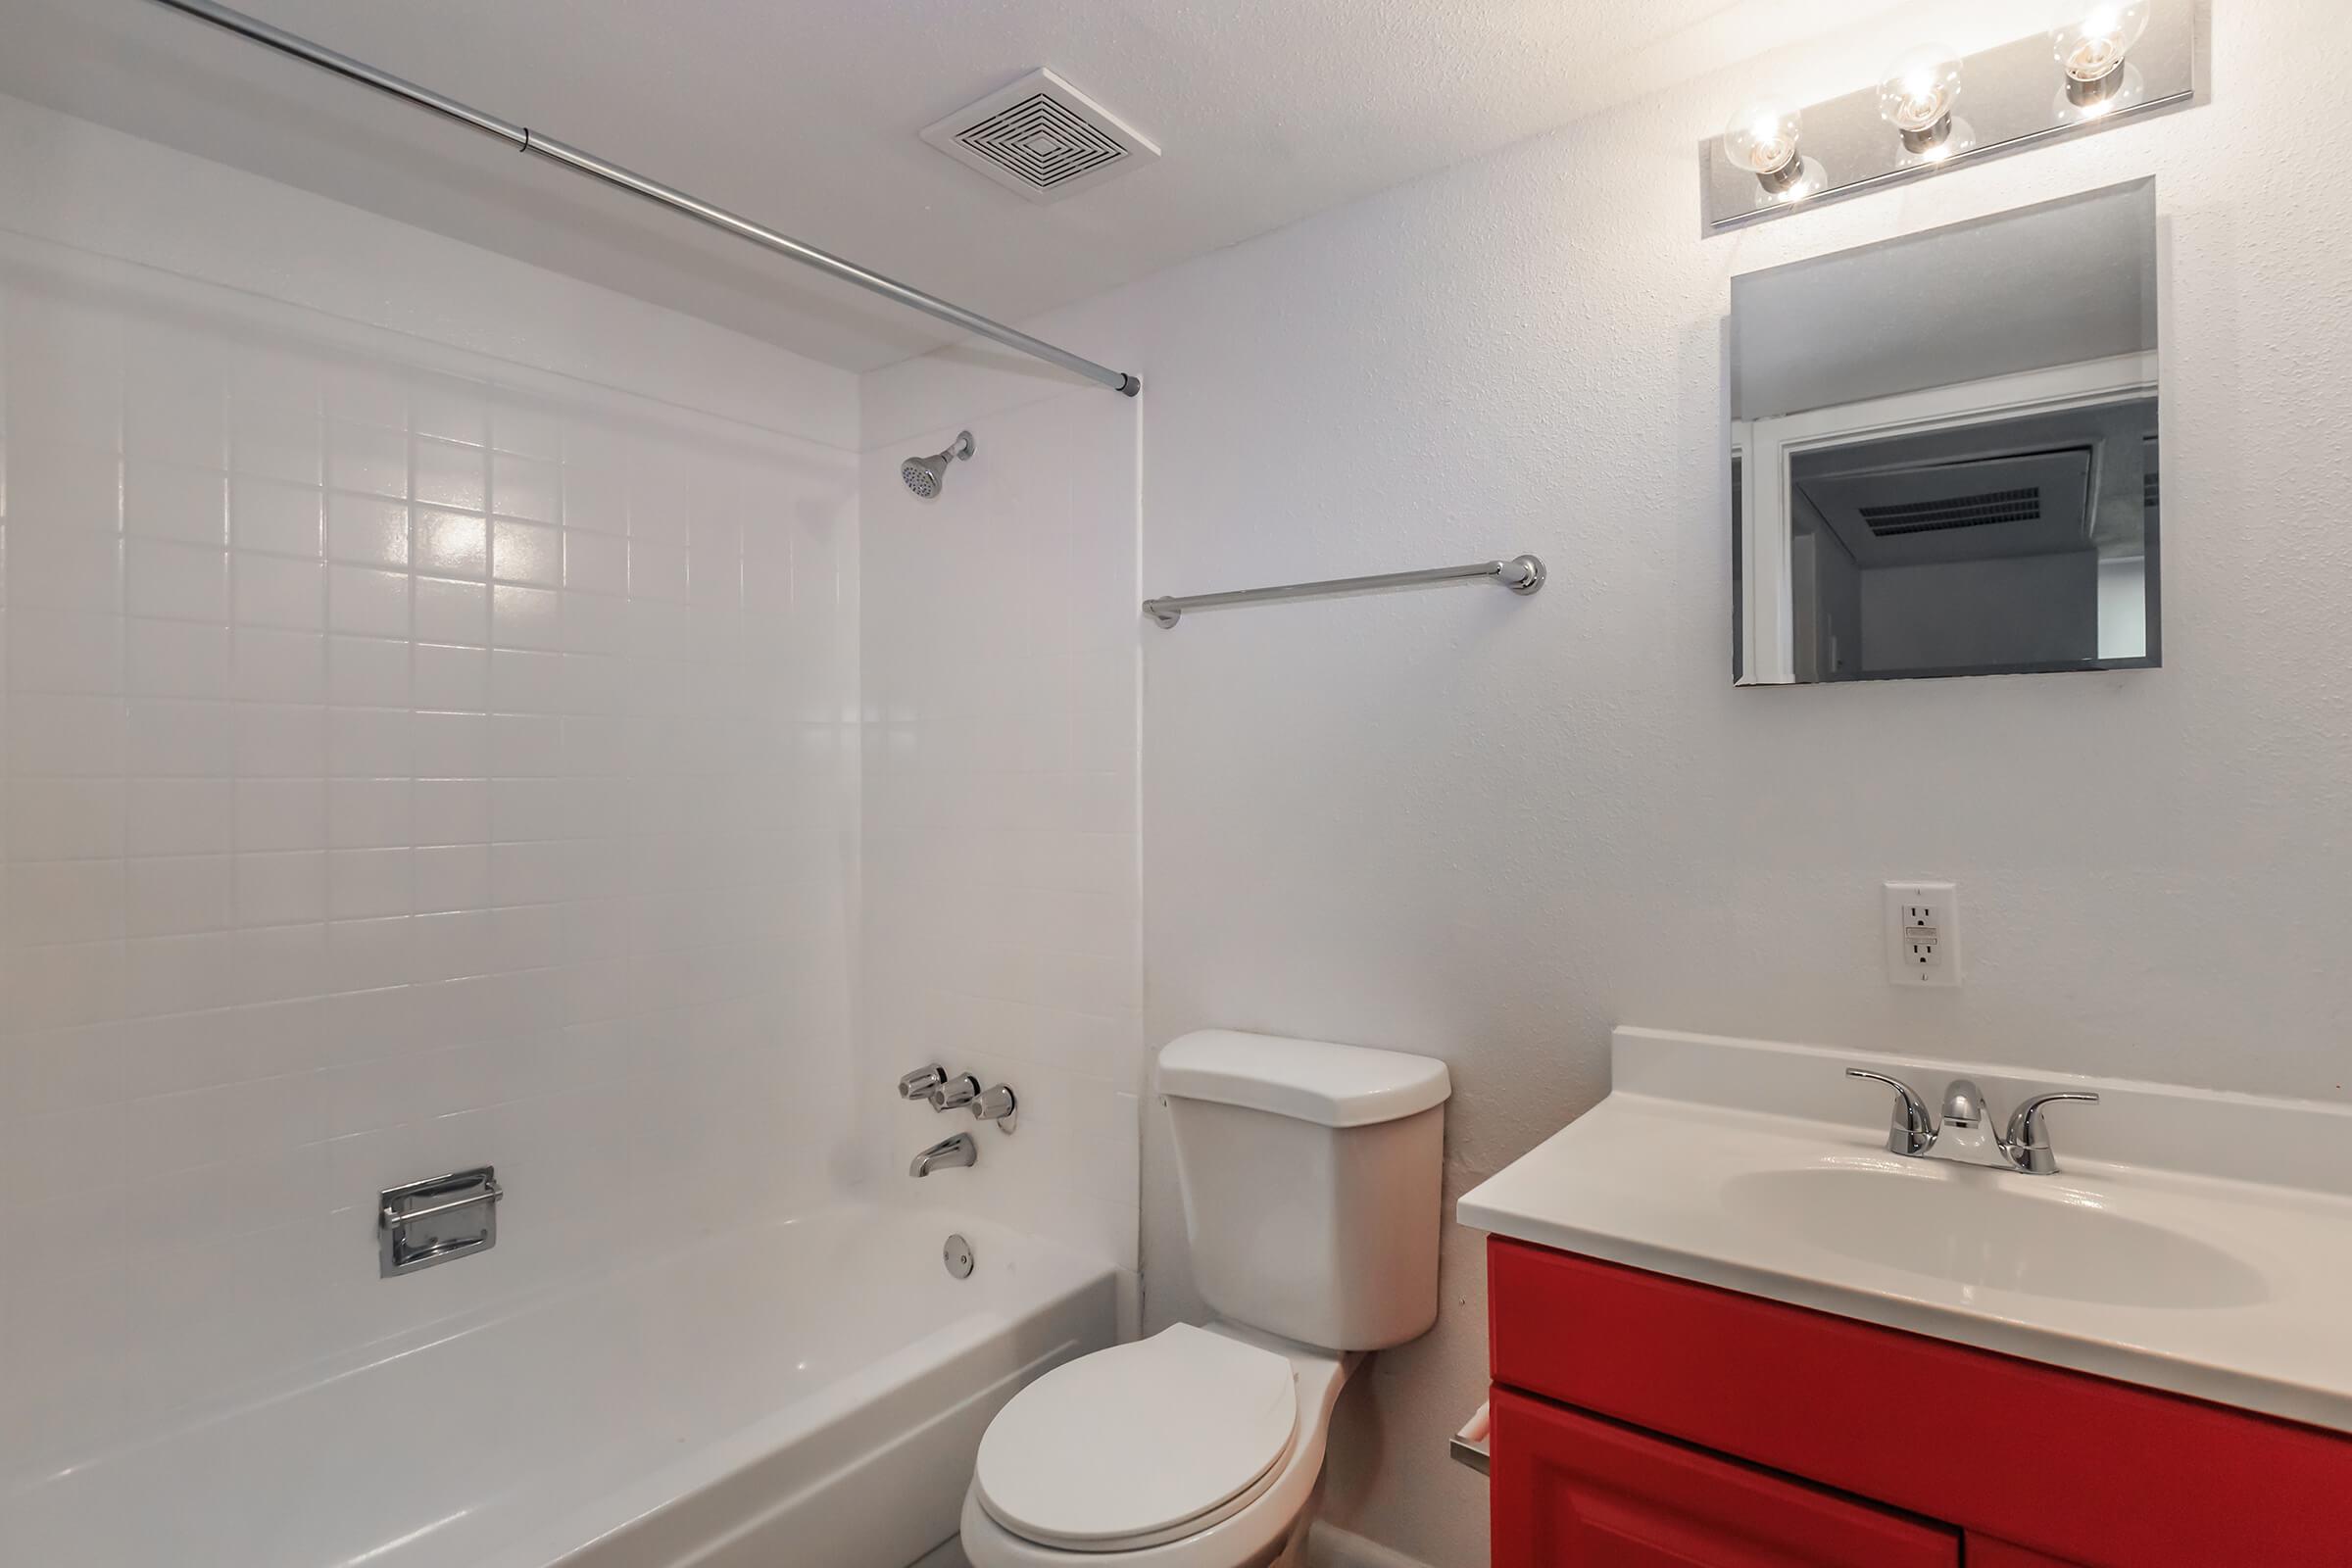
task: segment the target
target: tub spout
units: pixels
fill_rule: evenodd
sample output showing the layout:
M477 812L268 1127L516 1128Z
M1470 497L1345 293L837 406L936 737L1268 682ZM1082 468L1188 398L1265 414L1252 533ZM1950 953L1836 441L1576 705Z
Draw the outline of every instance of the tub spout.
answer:
M977 1144L970 1134L962 1133L934 1145L915 1155L909 1167L909 1176L922 1177L941 1167L973 1166L977 1161Z

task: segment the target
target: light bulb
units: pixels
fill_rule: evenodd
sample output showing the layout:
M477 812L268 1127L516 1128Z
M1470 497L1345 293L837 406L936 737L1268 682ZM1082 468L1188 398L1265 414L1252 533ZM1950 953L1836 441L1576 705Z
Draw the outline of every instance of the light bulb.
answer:
M1956 53L1940 45L1927 44L1906 52L1889 65L1878 89L1881 116L1901 133L1907 149L1918 154L1940 145L1949 132L1952 110L1961 90L1962 61Z
M1800 120L1796 110L1775 102L1761 101L1742 108L1728 122L1723 141L1725 156L1735 167L1754 173L1769 191L1782 192L1801 176L1803 165L1799 149Z
M2124 67L2128 54L2147 30L2150 9L2148 0L2100 0L2076 21L2051 30L2054 54L2071 84L2105 83Z

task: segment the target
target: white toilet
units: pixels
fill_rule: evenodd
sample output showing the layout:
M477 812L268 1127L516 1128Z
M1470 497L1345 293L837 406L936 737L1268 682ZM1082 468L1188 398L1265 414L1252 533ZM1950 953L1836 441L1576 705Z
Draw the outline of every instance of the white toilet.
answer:
M961 1544L975 1568L1261 1568L1285 1550L1320 1474L1332 1408L1363 1352L1415 1339L1436 1321L1443 1115L1450 1085L1445 1062L1412 1054L1226 1031L1205 1031L1176 1039L1159 1054L1156 1088L1168 1102L1195 1285L1219 1317L1085 1356L1050 1372L1010 1400L986 1430L961 1514Z

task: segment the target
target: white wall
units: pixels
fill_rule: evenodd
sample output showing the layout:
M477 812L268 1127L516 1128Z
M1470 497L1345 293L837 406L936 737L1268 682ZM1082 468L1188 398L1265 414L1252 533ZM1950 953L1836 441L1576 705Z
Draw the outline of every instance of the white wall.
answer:
M0 376L5 398L0 796L0 1477L49 1468L215 1405L371 1356L676 1226L707 1229L818 1200L846 1153L857 808L855 380L712 327L43 111L0 99ZM509 1193L494 1252L409 1278L377 1280L372 1201L379 1187L494 1160Z
M2352 869L2352 686L2340 674L2352 558L2337 500L2352 484L2352 292L2344 288L2352 189L2313 163L2307 103L2328 99L2352 27L2329 0L2224 1L2215 22L2214 101L2181 114L1713 240L1699 238L1692 146L1763 83L1803 98L1844 89L1927 32L1966 47L2021 30L1945 0L1306 221L1031 325L1145 377L1144 591L1181 592L1539 552L1552 583L1530 601L1477 588L1197 615L1144 644L1146 1041L1219 1023L1438 1053L1454 1067L1446 1191L1456 1196L1601 1096L1608 1027L1624 1021L1949 1054L2339 1100L2348 1094L2341 886ZM1740 692L1731 686L1723 328L1732 274L2154 173L2165 270L2166 669ZM1348 1398L1333 1458L1332 1518L1440 1568L1485 1562L1485 1484L1444 1458L1444 1437L1479 1398L1486 1375L1480 1240L1449 1231L1440 1328L1380 1361ZM1916 874L1957 878L1965 893L1971 972L1960 991L1895 990L1881 975L1878 882ZM1149 1319L1196 1315L1160 1114L1148 1103L1144 1240ZM1871 787L1886 758L1903 760L1901 789ZM967 367L940 361L921 373L947 388Z
M1136 403L1098 391L1040 388L1015 375L944 385L928 360L866 380L859 506L862 532L863 924L859 1088L874 1189L900 1201L979 1211L1136 1270L1141 1037L1136 637L1138 426ZM1020 1108L1012 1136L890 1097L899 1074L932 1060L1015 1089ZM965 426L975 434L974 459L952 466L936 500L915 500L898 476L904 456L941 451ZM912 1181L906 1168L915 1150L966 1129L979 1138L980 1164Z

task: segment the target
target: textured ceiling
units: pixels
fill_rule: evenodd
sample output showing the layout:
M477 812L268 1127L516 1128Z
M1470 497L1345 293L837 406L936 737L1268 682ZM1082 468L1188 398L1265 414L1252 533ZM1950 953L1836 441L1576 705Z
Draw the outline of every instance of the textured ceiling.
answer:
M621 163L989 315L1017 320L1661 87L1889 9L1886 0L840 0L828 5L713 0L249 0L244 9L368 62ZM953 332L470 134L140 0L0 0L0 90L704 317L838 366L865 369L934 347ZM1038 207L964 171L918 140L920 127L1039 65L1051 66L1162 145L1162 161L1055 206Z

